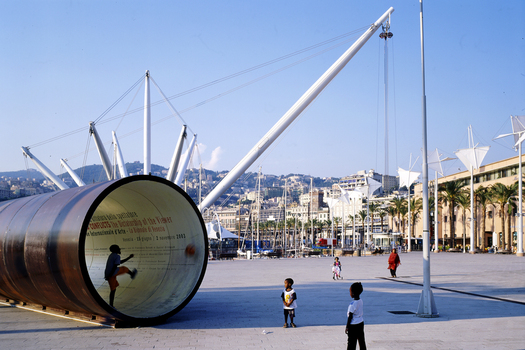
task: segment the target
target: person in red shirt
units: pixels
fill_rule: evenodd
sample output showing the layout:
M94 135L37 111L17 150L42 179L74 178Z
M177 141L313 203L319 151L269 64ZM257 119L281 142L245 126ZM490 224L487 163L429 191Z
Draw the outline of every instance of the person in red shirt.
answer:
M396 273L397 267L401 264L399 256L394 248L392 251L388 259L388 269L389 269L391 273L391 277L397 277Z

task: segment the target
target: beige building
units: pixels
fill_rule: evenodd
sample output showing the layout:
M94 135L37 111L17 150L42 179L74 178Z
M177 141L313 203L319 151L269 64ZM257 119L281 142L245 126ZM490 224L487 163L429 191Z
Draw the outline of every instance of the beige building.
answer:
M485 165L474 171L473 181L475 190L481 186L488 187L496 183L500 183L504 185L512 185L518 181L519 165L519 156L511 158ZM470 215L470 206L465 212L465 217L462 208L456 207L453 214L448 206L440 204L438 216L438 236L440 240L445 237L447 245L451 237L449 220L455 220L454 224L455 228L456 245L463 245L463 234L465 233L466 245L470 245L470 234L471 230ZM499 213L500 209L498 204L488 204L485 220L485 247L498 246L498 236L501 241L503 221ZM470 183L471 177L469 171L465 171L439 178L437 183L439 184L455 180L462 180L466 183L464 188L470 191ZM511 242L514 250L517 241L518 221L519 216L516 215L516 210L513 210L510 220L511 234ZM476 247L481 246L480 236L481 210L475 210L474 230L477 238ZM422 220L417 220L414 231L416 238L422 237ZM422 184L415 185L415 197L422 197ZM429 183L429 197L434 197L434 178ZM430 230L431 234L431 242L433 239L433 223ZM522 163L525 158L522 156ZM429 173L429 178L433 175ZM431 223L433 219L431 216Z

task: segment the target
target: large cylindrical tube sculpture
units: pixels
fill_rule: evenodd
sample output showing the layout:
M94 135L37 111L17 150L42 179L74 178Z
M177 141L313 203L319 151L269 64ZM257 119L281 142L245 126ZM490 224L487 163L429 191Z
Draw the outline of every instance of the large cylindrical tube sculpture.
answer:
M4 202L0 202L0 295L14 300L91 315L97 315L136 325L158 324L181 310L195 295L205 274L208 253L206 229L199 211L189 196L175 184L158 177L142 175ZM123 264L131 270L136 268L138 272L133 280L128 274L117 277L120 286L116 289L114 307L109 306L110 289L104 275L110 246L116 244L122 249L122 260L132 254L133 258Z

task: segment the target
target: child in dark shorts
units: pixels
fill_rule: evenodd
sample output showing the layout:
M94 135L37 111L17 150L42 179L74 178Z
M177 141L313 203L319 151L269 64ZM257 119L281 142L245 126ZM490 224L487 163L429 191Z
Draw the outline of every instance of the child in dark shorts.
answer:
M297 307L296 302L297 297L295 291L292 287L294 283L293 279L287 278L284 282L284 289L281 296L283 302L284 314L285 322L283 328L288 328L288 316L290 316L290 326L294 328L296 327L293 321L295 314L295 308Z

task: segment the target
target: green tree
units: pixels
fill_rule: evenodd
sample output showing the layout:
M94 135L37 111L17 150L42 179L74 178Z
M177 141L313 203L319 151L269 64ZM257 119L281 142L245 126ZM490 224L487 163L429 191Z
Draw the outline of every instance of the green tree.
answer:
M422 198L411 198L410 202L411 206L411 237L416 237L414 236L415 226L416 222L418 221L422 210L423 201Z
M367 211L365 210L360 210L358 213L358 214L361 219L363 229L361 233L360 231L360 242L362 242L364 241L365 223L366 223Z
M373 228L374 222L374 217L380 208L380 205L377 203L370 202L368 210L369 210L369 212L371 220L371 231L373 234L374 230L374 226Z
M398 224L397 231L401 233L401 214L403 206L405 206L406 202L406 199L397 197L390 201L390 206L391 206L395 208L395 215L397 216L398 220L397 226Z
M386 210L384 208L380 208L378 211L378 216L380 217L381 231L384 232L383 223L384 223L384 219L387 215L388 214Z
M464 191L462 194L457 197L456 201L458 205L462 210L462 214L463 232L462 234L464 239L466 239L466 212L470 207L470 195L468 192ZM464 251L467 247L463 247ZM471 244L472 246L472 241Z
M324 227L325 227L325 221L321 220L317 220L317 227L319 235L321 235Z
M480 235L481 245L480 247L483 252L485 249L485 240L486 222L487 206L492 205L492 201L490 193L489 188L480 186L473 192L475 193L476 203L477 203L476 208L479 204L481 210L480 221Z
M394 230L394 217L396 216L397 212L396 207L392 205L386 208L386 212L388 213L389 219L390 222L391 220L391 226L389 221L389 229Z
M517 183L510 185L504 185L500 183L496 183L492 185L491 184L490 189L491 195L493 202L498 204L501 220L502 235L501 240L501 245L502 249L506 250L508 241L507 236L511 232L506 232L505 226L506 212L505 207L510 204L513 200L513 196L515 196L517 192ZM510 222L510 216L509 219Z
M454 215L454 211L456 204L457 199L464 191L463 187L465 183L461 180L455 180L453 181L449 181L439 185L438 189L439 195L439 201L444 204L448 206L449 210L449 214L450 242L450 247L455 247L455 238Z

